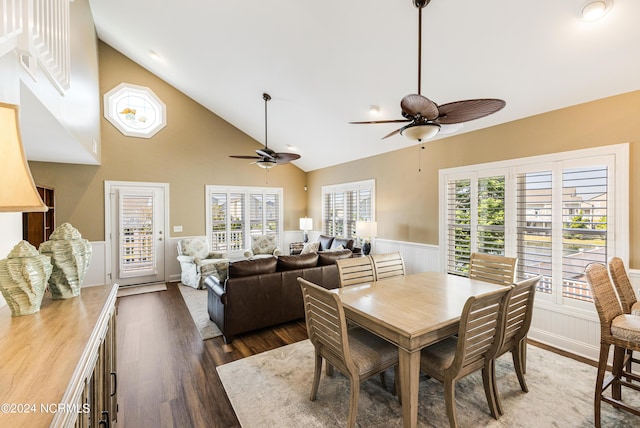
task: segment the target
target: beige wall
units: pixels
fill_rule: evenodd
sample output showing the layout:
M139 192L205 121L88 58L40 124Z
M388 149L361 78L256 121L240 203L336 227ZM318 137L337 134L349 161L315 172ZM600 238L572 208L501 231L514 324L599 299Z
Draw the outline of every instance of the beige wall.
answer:
M170 225L183 225L183 233L170 233L171 236L205 235L205 185L235 185L269 187L282 187L284 191L284 230L298 230L298 218L306 215L305 172L292 165L279 166L269 171L268 178L264 169L248 165L248 161L228 159L231 154L250 154L262 145L206 109L171 86L134 63L104 43L99 44L100 96L122 82L149 87L167 106L167 126L150 139L126 137L101 117L102 166L95 166L34 162L29 164L36 183L53 187L56 191L56 224L70 222L90 241L104 241L104 181L133 181L170 183Z
M438 196L438 174L440 169L613 144L630 142L630 267L640 269L640 197L640 177L636 171L640 171L640 90L520 120L478 131L426 143L423 150L416 146L308 173L307 180L309 187L309 217L321 219L321 186L374 178L376 182L376 218L378 222L378 238L438 245L439 241ZM417 172L420 160L422 172ZM314 226L320 228L319 219Z
M634 172L640 168L640 151L637 143L640 139L640 90L536 116L490 128L426 143L423 151L417 146L332 167L306 173L292 165L280 166L270 171L268 186L283 187L285 194L285 230L298 230L297 218L308 215L314 219L314 230L321 229L321 186L375 178L378 233L379 238L438 245L438 171L443 168L523 157L626 142L630 142L630 207L630 267L640 269L640 206L638 174ZM265 171L228 159L229 154L250 153L261 145L161 80L127 59L105 44L99 43L101 95L123 81L149 87L166 103L168 111L168 126L151 139L126 138L102 118L102 163L101 167L33 162L29 163L36 182L56 188L57 223L71 222L90 240L104 240L104 207L103 184L105 180L164 182L170 183L170 225L183 225L183 232L172 236L200 235L205 233L204 188L206 184L265 186ZM309 190L306 198L303 188L306 183Z

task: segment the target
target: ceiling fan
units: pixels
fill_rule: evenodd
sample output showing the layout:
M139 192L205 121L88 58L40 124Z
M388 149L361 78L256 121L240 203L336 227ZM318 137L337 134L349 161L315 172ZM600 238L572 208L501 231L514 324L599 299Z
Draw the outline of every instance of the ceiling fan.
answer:
M418 94L406 95L401 101L401 114L406 119L354 122L348 122L352 124L410 123L386 135L382 139L390 137L399 133L410 139L420 142L433 137L440 132L444 134L455 132L455 126L465 122L484 117L501 110L506 104L504 100L498 99L476 99L457 101L441 105L437 104L421 94L421 59L422 27L422 9L432 0L413 0L414 5L418 8ZM446 128L454 128L447 131Z
M231 158L246 159L256 159L253 163L262 168L268 169L278 165L286 164L292 161L300 158L300 154L288 153L278 153L268 148L267 131L267 104L271 97L268 93L263 93L263 98L265 102L265 148L256 150L257 156L230 155Z

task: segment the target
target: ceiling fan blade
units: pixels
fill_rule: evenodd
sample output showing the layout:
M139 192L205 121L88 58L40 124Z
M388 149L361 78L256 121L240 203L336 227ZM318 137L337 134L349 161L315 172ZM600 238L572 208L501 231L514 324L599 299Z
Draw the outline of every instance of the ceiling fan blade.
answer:
M386 139L387 138L395 135L400 133L400 132L402 128L398 128L400 129L395 130L388 134L383 137L382 138L382 139Z
M492 114L502 109L506 104L504 100L498 99L474 99L472 100L465 100L453 102L438 106L439 115L438 121L442 124L451 124L465 122L481 118Z
M260 149L256 150L256 152L259 156L264 157L266 157L272 159L274 158L275 152L267 147L266 146L262 149Z
M435 120L438 116L439 111L437 105L429 99L419 94L411 94L404 97L401 101L401 108L404 113L412 117L419 115L430 120Z
M233 155L228 156L232 158L243 159L261 159L261 157L257 156L252 156L234 155Z
M395 120L391 120L371 121L351 122L348 123L350 124L374 124L395 123L402 123L409 122L412 120L406 119L399 119Z
M300 158L301 157L299 154L289 153L274 153L274 158L276 163L279 164L284 164L289 162Z

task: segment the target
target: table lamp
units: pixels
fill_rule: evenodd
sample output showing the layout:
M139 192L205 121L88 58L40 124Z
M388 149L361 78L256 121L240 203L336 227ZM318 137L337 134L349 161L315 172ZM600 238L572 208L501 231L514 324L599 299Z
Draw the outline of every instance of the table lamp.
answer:
M312 229L313 225L313 221L312 218L305 217L299 219L299 229L304 231L303 238L303 242L308 242L308 231Z
M18 106L10 104L0 103L0 153L3 153L0 157L0 212L45 212L49 209L43 202L35 186L24 152L19 131L18 114Z
M373 221L356 221L356 236L363 238L362 251L364 255L370 254L371 248L371 238L376 237L377 233L377 222Z

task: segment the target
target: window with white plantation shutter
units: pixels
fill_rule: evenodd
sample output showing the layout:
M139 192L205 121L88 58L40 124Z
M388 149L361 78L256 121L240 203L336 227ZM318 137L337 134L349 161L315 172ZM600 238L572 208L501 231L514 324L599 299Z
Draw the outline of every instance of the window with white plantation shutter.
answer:
M552 209L553 197L552 190L552 171L538 171L519 174L517 178L517 237L518 277L523 279L540 275L543 277L538 284L538 292L549 294L553 291L551 282L552 274L553 248Z
M477 251L481 253L500 255L504 255L505 251L505 176L494 176L492 177L485 177L477 179Z
M563 198L562 211L563 234L562 241L563 246L562 269L562 289L563 297L581 300L591 301L592 297L584 273L586 266L591 263L607 263L607 181L607 166L594 166L593 167L564 169L562 173Z
M447 250L447 272L454 274L460 274L467 275L471 251L471 179L462 179L460 180L452 180L447 183L447 231L449 244Z
M130 277L154 274L156 269L156 264L154 246L154 232L153 228L154 206L153 193L145 194L121 193L119 204L120 255L119 259L120 267L119 277Z
M282 208L282 198L283 193L281 188L258 188L242 187L206 186L207 200L207 211L209 215L207 219L207 234L210 240L212 250L228 252L230 257L242 256L243 251L250 247L250 235L276 234L280 246L283 225Z
M374 221L375 201L374 202L375 186L375 180L366 180L366 181L347 183L322 187L322 213L323 217L322 222L323 228L322 233L326 235L350 238L354 238L358 244L360 244L355 235L355 226L357 221Z
M550 304L576 307L580 309L592 309L592 299L584 273L586 266L591 263L606 263L609 256L628 257L628 201L624 203L628 184L628 144L598 148L450 169L441 171L441 200L443 204L441 231L443 251L447 254L446 269L449 273L468 275L469 254L476 251L518 258L516 281L539 275L543 278L538 284L539 298Z

